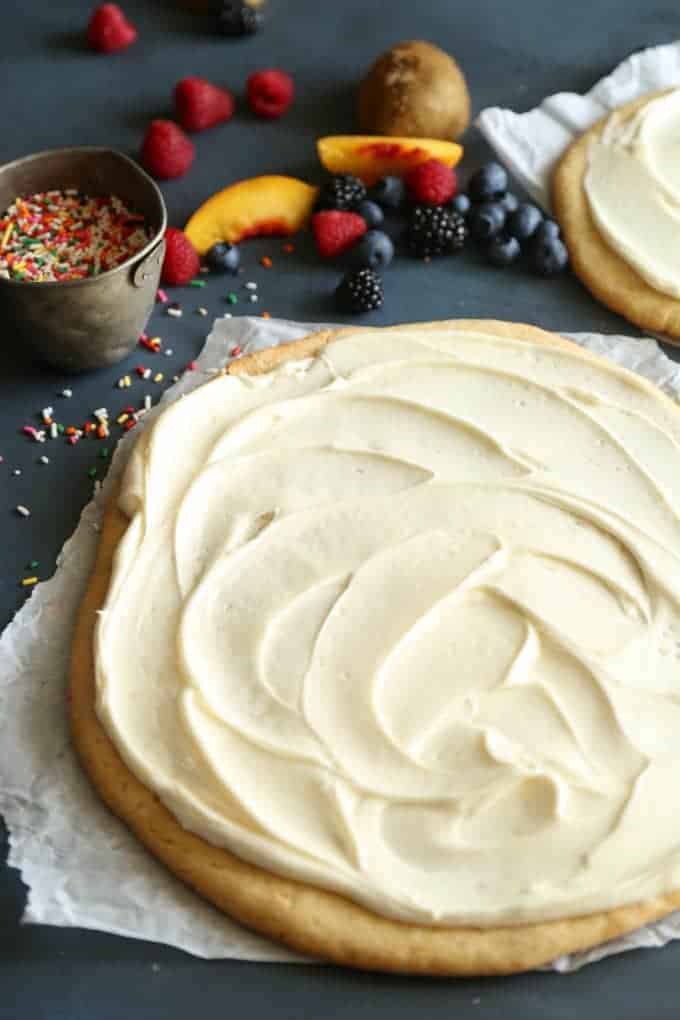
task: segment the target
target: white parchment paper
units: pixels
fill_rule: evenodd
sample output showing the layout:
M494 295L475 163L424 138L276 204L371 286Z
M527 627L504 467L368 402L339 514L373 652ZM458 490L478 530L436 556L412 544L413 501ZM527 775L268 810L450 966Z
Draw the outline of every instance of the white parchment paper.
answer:
M550 209L549 181L553 167L568 145L595 122L614 108L655 90L680 85L680 40L670 44L646 49L630 56L584 95L566 92L548 96L536 109L520 114L501 107L490 107L479 113L476 123L481 132L513 174L543 208Z
M29 890L24 922L89 928L169 944L201 957L298 962L303 959L237 925L195 896L150 856L122 824L100 803L80 768L70 744L65 705L69 653L73 624L95 557L99 525L111 483L118 479L137 436L159 412L155 408L119 443L104 485L84 510L77 529L64 546L55 576L35 588L31 597L0 636L0 808L10 832L10 864L19 869ZM323 326L252 318L217 320L193 371L165 393L160 408L204 382L230 359L230 352L237 343L245 353L297 338ZM655 341L580 333L573 340L653 380L676 399L680 399L680 367L665 356ZM680 911L661 922L586 953L560 959L554 967L569 971L612 953L641 946L659 946L680 935Z

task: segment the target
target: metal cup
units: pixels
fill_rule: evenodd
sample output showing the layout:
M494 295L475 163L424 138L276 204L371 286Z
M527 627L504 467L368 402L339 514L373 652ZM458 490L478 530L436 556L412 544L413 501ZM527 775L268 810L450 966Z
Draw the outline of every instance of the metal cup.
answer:
M165 203L157 185L138 165L122 153L103 147L76 147L48 151L28 156L0 167L0 211L10 206L16 197L56 189L76 189L88 195L116 195L135 211L143 215L153 236L147 245L119 266L100 275L74 281L32 282L0 279L0 312L7 342L22 344L41 360L66 371L80 371L108 366L120 361L131 351L148 321L155 300L165 248L164 236L167 220Z

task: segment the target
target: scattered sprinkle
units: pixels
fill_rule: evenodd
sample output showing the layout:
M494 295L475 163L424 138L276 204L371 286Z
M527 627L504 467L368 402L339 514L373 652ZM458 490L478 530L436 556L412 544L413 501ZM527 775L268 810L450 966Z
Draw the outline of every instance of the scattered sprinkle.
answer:
M28 570L34 570L38 568L40 564L38 560L34 559L30 561L29 562L25 569Z
M249 299L251 303L257 303L259 299L257 294L255 293L251 293Z
M32 576L22 579L21 584L24 587L29 587L35 585L39 580L37 576Z
M267 269L272 268L273 262L270 256L265 255L259 260L262 266Z
M269 312L265 311L261 313L261 317L264 319L269 319L271 318L271 314Z
M196 288L204 288L206 285L206 281L196 278L191 280L189 286Z
M287 254L292 254L295 250L295 245L291 243L285 243L282 248L283 252Z
M152 398L150 394L146 394L144 398L144 409L147 411L151 409L152 405Z
M195 371L197 368L197 362L193 360L187 364L186 369L188 371Z
M102 447L99 452L99 457L102 459L108 459L109 454L109 450L108 447Z
M159 383L163 381L164 377L163 373L159 372L154 375L153 379L154 383Z
M257 290L258 286L257 282L253 281L249 281L244 284L245 289L252 291L253 291Z
M35 441L35 442L44 443L46 439L46 435L44 430L37 430L35 427L28 425L23 426L21 431Z
M204 307L200 306L202 307L197 307L196 312L196 313L202 317L207 317L208 313L208 310Z
M170 307L167 310L167 315L176 318L180 318L183 314L182 309L178 308Z
M139 339L139 344L148 350L156 353L161 349L162 342L160 337L155 337L149 338L146 334L142 334Z
M163 289L159 288L156 294L156 298L157 302L162 303L167 303L169 299L167 293Z
M39 459L39 463L45 465L49 464L49 459L48 457L43 455Z
M17 468L16 468L14 469L13 470L13 475L16 476L20 476L22 472L21 473L21 469Z
M89 468L87 473L89 478L93 479L96 477L97 469L97 468L93 466L93 467Z
M15 509L16 509L17 514L25 518L30 517L30 510L23 505L17 505Z
M166 356L172 356L174 353L173 349L170 348L165 351Z
M234 305L238 302L238 297L233 291L227 294L225 299L229 304Z
M237 357L241 355L242 351L242 349L240 345L236 345L232 348L231 353L233 357Z

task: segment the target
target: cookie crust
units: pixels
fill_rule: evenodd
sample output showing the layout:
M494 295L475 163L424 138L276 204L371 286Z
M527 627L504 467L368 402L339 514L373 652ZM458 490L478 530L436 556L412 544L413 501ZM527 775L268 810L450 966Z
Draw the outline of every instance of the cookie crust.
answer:
M653 288L602 238L592 218L583 182L587 167L589 147L601 134L610 113L573 142L557 165L552 178L552 203L566 242L573 270L596 299L644 330L663 334L669 343L680 344L680 301ZM617 112L625 119L629 119L649 102L671 90L660 90L620 107Z
M69 708L73 742L82 764L101 798L158 860L205 899L243 925L310 956L361 969L434 976L502 975L532 969L565 954L601 944L680 908L680 890L647 902L559 921L492 928L454 927L438 928L401 922L379 916L338 894L278 876L247 863L184 829L158 798L127 767L99 721L95 709L94 631L97 613L105 601L115 552L128 524L113 491L106 509L96 562L78 615L72 649ZM311 356L350 330L319 332L294 343L258 352L230 364L229 374L262 374L286 360ZM446 323L418 324L417 329L473 331L567 347L587 360L600 360L556 335L531 326L483 320L458 320Z

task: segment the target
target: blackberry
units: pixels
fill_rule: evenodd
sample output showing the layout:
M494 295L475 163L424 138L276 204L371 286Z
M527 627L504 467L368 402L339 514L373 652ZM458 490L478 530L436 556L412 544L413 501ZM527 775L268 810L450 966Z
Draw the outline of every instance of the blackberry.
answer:
M220 33L226 36L240 36L256 33L261 26L262 18L260 11L241 0L226 0L222 5L218 20L218 25Z
M448 254L462 249L468 233L464 218L460 213L440 207L432 206L415 206L412 211L405 238L407 249L413 255L419 257Z
M328 209L344 211L353 211L366 197L367 191L365 186L359 178L349 174L335 175L328 179L321 189L317 203L317 209Z
M343 278L337 288L335 294L337 306L342 312L358 313L367 312L382 307L384 296L382 280L380 276L370 268L363 268L347 273Z

